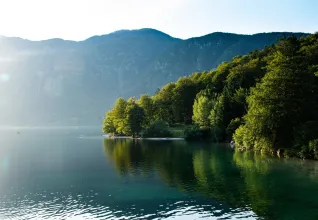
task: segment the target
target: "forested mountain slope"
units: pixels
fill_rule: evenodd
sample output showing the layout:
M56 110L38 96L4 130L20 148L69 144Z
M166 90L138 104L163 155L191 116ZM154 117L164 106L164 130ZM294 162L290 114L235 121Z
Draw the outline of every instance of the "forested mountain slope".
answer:
M83 41L78 42L53 39L42 41L33 41L17 38L0 37L0 125L98 125L103 117L105 110L109 109L116 98L134 96L144 93L152 94L161 86L182 76L190 75L194 72L213 69L223 61L231 60L234 56L246 54L251 51L275 43L278 38L292 33L270 33L251 35L241 35L225 33L214 33L204 36L185 40L177 39L159 31L151 29L132 30L124 30L101 36L95 36ZM300 32L297 36L304 36Z
M188 139L195 139L210 138L217 142L229 142L234 139L237 147L275 154L279 156L293 156L304 158L318 159L318 33L299 38L296 36L284 37L277 44L266 47L262 50L255 50L247 55L234 57L230 62L223 62L215 70L195 73L187 77L181 77L174 83L170 82L164 86L153 96L143 95L138 99L131 98L127 100L121 98L116 101L113 109L107 112L104 122L104 132L109 133L129 135L137 135L151 131L157 136L161 129L155 129L157 125L165 123L172 127L180 125L189 126L185 129L184 136Z

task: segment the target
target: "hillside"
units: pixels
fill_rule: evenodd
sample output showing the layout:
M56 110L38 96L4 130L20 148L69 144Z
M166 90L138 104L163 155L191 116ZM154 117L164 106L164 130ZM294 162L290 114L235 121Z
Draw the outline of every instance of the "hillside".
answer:
M189 75L194 72L214 69L220 62L231 60L234 56L241 55L274 43L284 34L291 35L291 33L270 33L250 35L241 35L225 33L214 33L204 36L185 40L177 39L159 31L151 29L132 30L124 30L101 36L95 36L83 41L78 42L53 39L42 41L30 41L25 39L1 37L0 42L0 125L99 125L105 111L111 107L116 98L134 96L144 93L153 93L160 87L168 82L177 80L181 76ZM305 34L297 33L298 37Z
M128 99L118 98L111 110L107 112L103 124L103 132L112 135L118 135L150 137L172 137L174 128L181 129L186 140L196 140L209 139L215 142L230 142L235 143L235 148L242 150L249 149L282 157L298 157L304 159L318 159L318 37L318 33L299 38L294 36L284 37L274 45L266 47L262 50L255 50L247 55L234 57L230 62L223 62L214 70L195 73L187 77L181 77L175 82L168 83L152 96L146 95Z

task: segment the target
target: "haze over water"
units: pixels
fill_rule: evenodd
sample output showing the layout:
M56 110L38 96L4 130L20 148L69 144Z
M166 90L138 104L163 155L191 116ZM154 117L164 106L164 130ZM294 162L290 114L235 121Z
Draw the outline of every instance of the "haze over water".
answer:
M212 219L318 219L318 163L313 161L304 161L292 159L279 159L257 155L250 152L236 152L225 145L208 143L188 143L184 141L140 141L103 139L98 129L88 128L68 129L34 129L30 130L0 129L0 219L143 219L158 219L162 218L193 219L205 218Z

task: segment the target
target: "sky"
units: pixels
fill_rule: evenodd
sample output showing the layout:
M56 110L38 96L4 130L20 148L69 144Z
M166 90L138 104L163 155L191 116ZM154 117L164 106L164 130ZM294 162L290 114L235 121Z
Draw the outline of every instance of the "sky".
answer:
M0 0L0 35L20 37L32 40L42 40L52 38L60 38L79 41L95 35L100 35L123 29L154 28L176 37L184 39L203 35L214 32L226 32L248 34L277 31L305 32L312 33L318 31L318 0Z

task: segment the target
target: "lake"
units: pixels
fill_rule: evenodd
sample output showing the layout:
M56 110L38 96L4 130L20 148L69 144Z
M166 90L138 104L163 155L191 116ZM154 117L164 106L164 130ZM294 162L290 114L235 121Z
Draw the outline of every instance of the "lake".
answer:
M282 159L258 155L251 152L236 152L224 144L216 144L204 142L166 141L147 141L123 139L119 140L104 139L100 134L100 129L91 128L43 129L0 129L0 219L109 219L268 219L272 220L279 219L318 219L318 163L314 161L303 161L295 159Z

